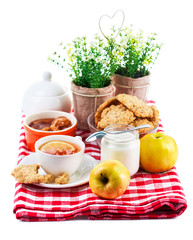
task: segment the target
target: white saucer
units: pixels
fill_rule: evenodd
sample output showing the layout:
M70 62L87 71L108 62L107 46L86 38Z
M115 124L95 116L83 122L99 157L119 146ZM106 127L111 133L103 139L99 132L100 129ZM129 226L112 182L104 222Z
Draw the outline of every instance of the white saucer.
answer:
M90 172L99 162L89 155L88 154L84 154L81 166L79 168L70 178L70 180L68 184L61 184L63 185L55 184L48 184L42 183L38 184L34 184L42 187L51 188L66 188L78 186L87 183L89 180ZM25 157L20 161L19 165L23 164L24 165L39 164L36 153L33 153ZM46 173L40 166L39 172L37 172L41 175L45 175Z

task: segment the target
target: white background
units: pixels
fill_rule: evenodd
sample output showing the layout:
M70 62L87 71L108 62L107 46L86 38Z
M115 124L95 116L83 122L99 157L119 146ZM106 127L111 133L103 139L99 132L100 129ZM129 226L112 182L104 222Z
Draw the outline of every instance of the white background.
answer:
M71 239L78 238L91 239L106 238L110 239L135 237L137 239L173 239L187 236L189 240L193 235L190 225L193 221L193 189L192 170L193 166L192 151L192 110L193 52L192 45L193 41L192 30L193 17L191 4L191 0L173 1L117 0L106 0L54 1L35 1L8 0L0 3L0 109L1 115L0 119L1 159L1 172L0 208L1 234L5 233L6 238L19 239L63 239L67 237ZM13 213L14 181L10 174L17 159L19 133L21 117L21 102L24 91L32 83L41 79L42 72L46 70L52 71L54 80L59 82L63 85L69 85L69 80L64 71L47 62L47 57L56 49L58 44L62 41L67 43L77 36L90 35L99 32L98 23L99 17L103 14L111 15L118 9L123 9L126 16L124 27L131 24L148 32L157 32L160 39L164 44L159 57L152 71L151 87L149 93L149 97L157 102L160 113L166 133L176 140L179 150L179 157L176 166L188 203L188 207L184 214L176 219L164 220L117 221L97 221L79 220L60 222L42 223L27 223L16 220Z

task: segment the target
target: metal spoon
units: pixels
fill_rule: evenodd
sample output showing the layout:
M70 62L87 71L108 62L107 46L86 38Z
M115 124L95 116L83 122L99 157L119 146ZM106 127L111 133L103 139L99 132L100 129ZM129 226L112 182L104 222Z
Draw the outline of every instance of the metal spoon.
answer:
M95 141L103 137L108 133L104 131L98 131L100 132L96 132L92 134L87 138L86 139L85 141L88 142ZM123 131L117 131L112 133L115 134L119 134L132 131L135 130L141 129L144 128L148 128L151 126L147 124L146 124L144 125L143 125L136 127Z

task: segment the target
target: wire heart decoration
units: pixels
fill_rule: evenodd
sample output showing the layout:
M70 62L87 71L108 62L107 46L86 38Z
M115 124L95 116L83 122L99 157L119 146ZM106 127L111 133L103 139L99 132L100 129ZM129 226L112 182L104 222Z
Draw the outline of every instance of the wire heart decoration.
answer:
M106 18L111 19L113 19L117 14L117 13L121 12L122 14L122 21L119 28L118 29L118 30L114 37L115 38L118 36L123 26L125 18L125 14L124 14L123 10L120 9L118 10L111 16L105 14L100 17L99 22L99 28L103 36L109 41L109 37L105 34L102 27L102 22L101 24L102 19Z

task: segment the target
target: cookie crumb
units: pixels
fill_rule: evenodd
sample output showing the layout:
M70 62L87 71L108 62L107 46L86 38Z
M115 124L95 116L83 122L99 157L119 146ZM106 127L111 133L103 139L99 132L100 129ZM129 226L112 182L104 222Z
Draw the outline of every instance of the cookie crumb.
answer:
M55 183L58 184L67 184L70 180L69 174L66 172L59 174L55 179Z

